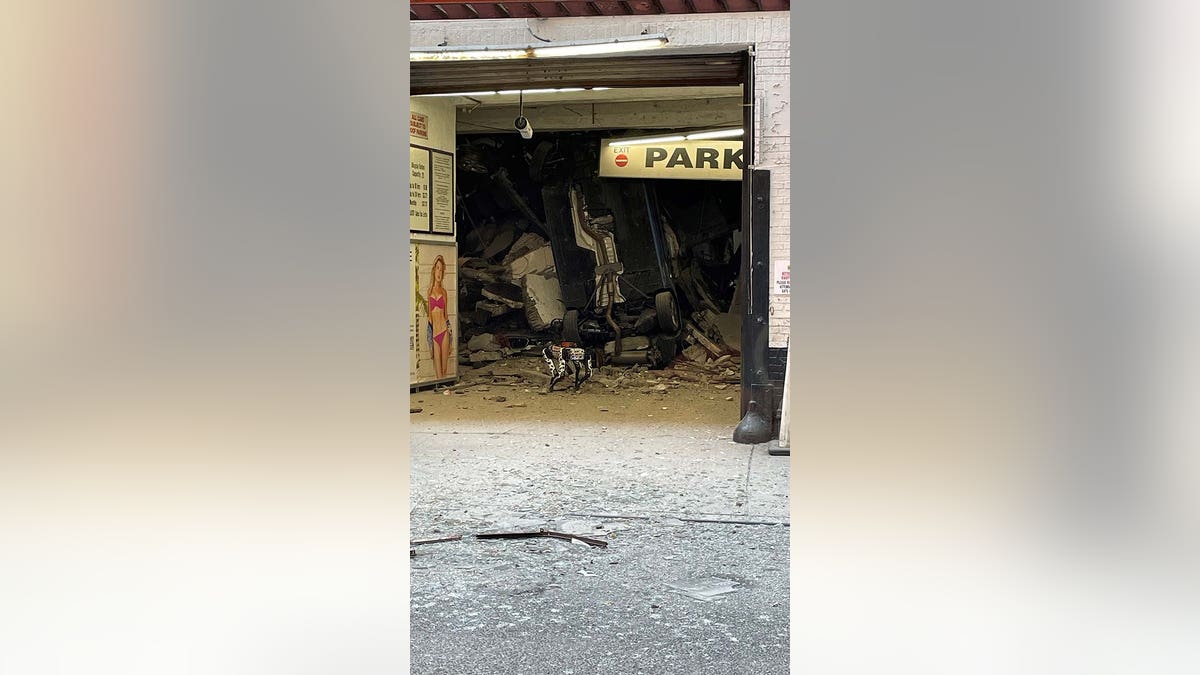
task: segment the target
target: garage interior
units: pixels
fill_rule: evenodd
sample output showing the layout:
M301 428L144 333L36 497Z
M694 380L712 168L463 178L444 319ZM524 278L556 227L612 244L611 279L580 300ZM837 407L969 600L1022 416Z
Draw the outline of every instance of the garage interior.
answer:
M740 57L685 52L658 58L660 65L627 59L558 59L571 64L564 69L507 63L459 63L413 64L413 95L452 99L456 110L456 238L458 242L458 381L449 387L414 393L414 412L466 420L494 415L535 420L546 414L585 412L592 394L597 413L705 421L734 426L746 411L747 378L742 371L744 298L748 295L743 221L748 193L746 181L658 178L597 178L598 155L613 139L677 138L697 131L748 128L745 100L745 63ZM547 393L551 373L541 351L546 344L562 340L589 345L596 351L595 367L573 397L574 381L568 376ZM621 273L604 276L603 253L582 249L578 225L572 233L572 208L591 203L592 224L613 236ZM513 123L523 116L533 130L525 139Z

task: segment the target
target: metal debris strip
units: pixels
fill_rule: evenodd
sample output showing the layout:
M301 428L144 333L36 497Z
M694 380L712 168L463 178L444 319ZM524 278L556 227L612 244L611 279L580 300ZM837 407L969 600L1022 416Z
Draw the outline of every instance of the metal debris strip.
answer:
M696 518L684 517L665 516L682 522L716 524L749 525L778 526L790 527L790 521L780 521L733 519ZM604 520L643 520L647 521L654 520L654 517L616 514L600 514L568 513L571 517L592 518Z
M543 529L501 532L480 533L473 536L478 539L501 539L546 537L560 539L568 541L579 541L598 548L607 548L608 542L600 539L574 534L552 531L542 528Z
M410 546L424 545L438 543L457 541L462 541L462 535L454 535L452 536L437 538L410 540Z

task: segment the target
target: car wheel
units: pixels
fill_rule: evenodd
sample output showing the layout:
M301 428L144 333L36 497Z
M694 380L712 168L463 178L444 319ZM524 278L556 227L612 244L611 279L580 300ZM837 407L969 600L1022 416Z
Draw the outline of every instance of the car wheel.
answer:
M655 306L659 328L663 332L672 335L677 334L681 328L682 322L674 294L668 290L657 292L655 299Z
M572 309L565 312L563 320L562 335L564 341L572 342L578 344L583 344L579 332L579 311Z

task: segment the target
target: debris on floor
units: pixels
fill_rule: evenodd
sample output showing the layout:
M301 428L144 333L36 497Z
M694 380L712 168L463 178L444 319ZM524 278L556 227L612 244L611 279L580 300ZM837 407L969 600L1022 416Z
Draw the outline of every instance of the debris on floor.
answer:
M462 540L462 535L453 535L453 536L425 539L410 540L410 546L425 545L437 543L460 541Z
M507 531L494 531L474 534L473 537L480 540L505 539L552 538L578 543L597 548L607 548L610 543L602 539L579 534L549 530L544 528ZM410 540L410 547L440 543L462 541L464 535L455 535L445 537Z
M543 528L535 530L525 530L502 532L477 533L474 538L481 539L518 539L541 537L560 539L568 541L578 541L599 548L607 548L608 542L604 540L580 535L547 530Z
M682 581L667 585L674 592L704 602L709 602L734 592L739 585L736 581L719 578Z

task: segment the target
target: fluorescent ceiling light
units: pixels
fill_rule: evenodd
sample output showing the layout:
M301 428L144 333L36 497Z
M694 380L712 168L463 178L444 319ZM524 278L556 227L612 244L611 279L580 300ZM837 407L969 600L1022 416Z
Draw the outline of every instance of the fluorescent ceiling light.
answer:
M475 97L499 95L536 94L563 93L582 92L588 89L581 87L572 87L570 88L546 88L540 89L518 90L484 91L429 94L425 94L417 95L417 97Z
M485 49L475 50L445 51L410 52L410 61L447 61L470 60L495 60L521 58L530 56L528 49Z
M685 135L661 136L640 138L621 138L609 140L607 144L611 146L618 145L633 145L655 143L670 143L683 141L736 137L744 135L744 129L724 129L708 131L696 132Z
M480 92L468 92L420 95L422 96L431 97L475 97L496 95L497 91L484 91Z
M631 145L657 143L666 143L677 142L686 140L685 136L678 135L676 136L669 136L646 138L624 139L614 139L608 142L609 145Z
M647 50L662 47L667 44L667 40L665 36L627 41L618 41L596 44L583 44L543 47L535 47L532 54L536 57L558 57L618 53Z
M479 47L434 47L410 52L410 61L438 61L493 60L541 57L560 57L631 52L653 49L665 46L668 42L667 36L660 34L656 34L604 40L563 42L559 44L537 44Z
M586 90L581 88L546 88L538 89L516 90L502 90L498 92L501 95L536 94L579 92Z
M736 137L744 135L744 130L740 128L736 129L729 129L691 133L686 136L686 140L695 140L725 138Z
M608 87L591 87L590 90L593 91L604 91L609 90L612 88Z

